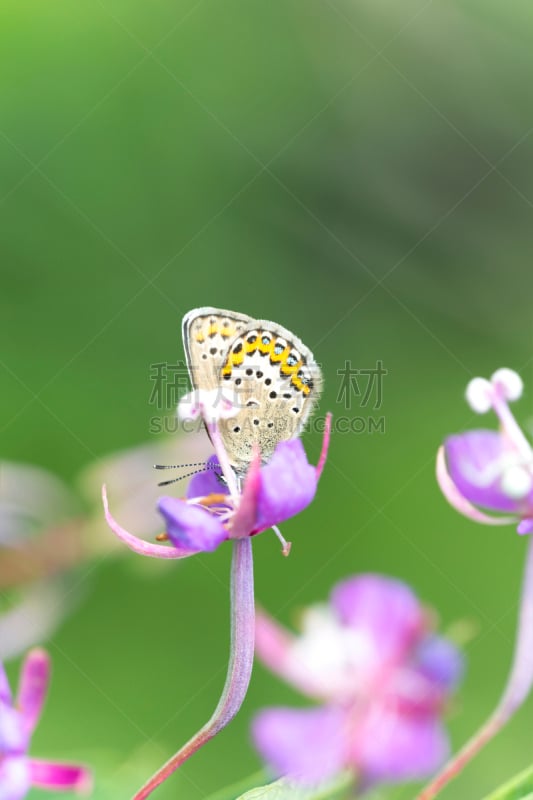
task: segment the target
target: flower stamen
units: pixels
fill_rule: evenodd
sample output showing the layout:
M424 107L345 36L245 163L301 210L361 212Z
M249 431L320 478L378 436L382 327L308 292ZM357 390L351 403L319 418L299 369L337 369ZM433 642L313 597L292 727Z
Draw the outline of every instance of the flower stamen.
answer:
M278 527L274 525L272 529L282 545L282 552L283 556L288 557L290 553L292 546L292 542L288 542L283 536L280 531Z
M511 369L502 368L494 372L490 381L480 377L473 378L467 386L466 395L467 402L474 411L481 414L485 413L492 409L500 421L504 433L510 442L527 461L533 461L533 452L529 443L509 408L508 403L519 399L523 391L523 382L519 375Z
M203 506L207 508L214 506L227 504L228 500L228 496L222 493L216 494L214 493L207 496L196 501L198 504Z

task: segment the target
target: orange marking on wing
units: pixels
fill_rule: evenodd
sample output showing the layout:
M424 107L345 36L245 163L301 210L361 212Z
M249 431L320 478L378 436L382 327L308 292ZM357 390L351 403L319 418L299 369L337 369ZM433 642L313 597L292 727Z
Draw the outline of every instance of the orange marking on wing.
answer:
M295 386L295 387L298 391L302 391L303 389L303 384L299 377L296 375L294 375L291 380L291 384Z
M248 354L254 353L259 344L259 340L260 338L258 334L253 342L248 342L248 340L245 341L244 346L245 352Z
M263 354L269 354L272 349L274 343L273 340L269 340L266 344L262 340L262 334L260 334L260 341L258 345L258 347L259 351Z
M290 352L290 347L288 344L278 355L275 351L275 347L272 348L270 356L271 361L276 363L285 361L288 356Z
M244 357L244 350L242 349L238 352L230 352L227 357L222 369L222 375L231 375L233 367L239 366L243 363Z
M242 349L237 353L231 353L229 357L229 361L232 366L239 366L243 363L244 357L244 352Z
M226 326L223 326L220 331L221 334L223 338L228 338L232 336L236 333L236 329L234 325L230 325Z
M304 361L300 360L295 364L291 366L286 363L286 360L281 366L281 370L282 374L286 375L286 376L297 373L297 372L301 367Z
M309 395L311 391L310 387L299 378L297 374L294 374L291 380L291 384L295 386L297 390L302 392L305 396Z

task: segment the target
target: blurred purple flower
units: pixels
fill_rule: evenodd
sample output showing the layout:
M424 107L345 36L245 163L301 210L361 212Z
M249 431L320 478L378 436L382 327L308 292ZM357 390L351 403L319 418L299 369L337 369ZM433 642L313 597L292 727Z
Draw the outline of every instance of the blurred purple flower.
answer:
M258 750L275 773L308 783L321 782L346 769L352 770L362 785L415 779L428 775L442 763L448 752L448 739L442 720L448 697L462 675L462 658L456 647L430 630L429 618L408 586L401 582L376 575L364 575L346 580L334 588L328 605L312 607L304 613L302 634L296 637L263 613L258 614L256 630L256 653L267 666L309 697L320 702L320 706L308 709L271 708L258 713L253 724L253 737Z
M38 643L44 641L51 636L60 620L75 607L76 596L74 592L70 592L68 604L65 601L65 595L62 584L56 581L40 581L30 585L22 591L16 592L12 601L0 614L0 662L12 659L20 655ZM67 605L68 609L63 608Z
M102 514L101 504L94 508L94 500L98 497L104 482L113 501L114 514L126 529L140 532L148 538L153 537L161 531L161 519L156 507L161 491L154 479L153 464L187 463L205 461L212 452L212 447L203 430L186 433L179 432L170 437L157 437L156 441L142 444L109 454L87 465L77 479L77 484L90 512L85 538L91 555L101 555L118 548L117 552L124 553L123 546L119 539L109 536L109 528Z
M61 479L44 469L28 464L0 461L0 588L3 602L0 617L0 662L21 654L48 637L69 612L74 609L78 592L69 591L69 603L65 602L64 588L68 580L68 573L86 557L84 537L85 521L80 512L80 504L75 494Z
M0 800L23 800L32 786L49 790L64 791L70 790L87 794L91 788L91 774L85 767L38 760L29 757L27 753L33 732L40 717L49 681L50 671L49 657L44 650L36 649L29 652L23 665L18 694L14 701L3 668L0 663Z
M524 386L519 375L510 369L503 368L496 371L489 380L477 377L469 382L466 393L467 402L476 413L484 413L492 409L500 421L500 431L476 430L449 437L438 451L437 462L437 480L447 500L460 512L474 521L490 525L518 523L518 534L533 533L533 449L510 411L508 403L520 398ZM432 800L477 754L507 723L529 695L533 682L533 538L529 538L527 549L513 662L503 693L493 712L477 731L418 795L417 800ZM494 516L483 512L483 508L501 513L505 516Z
M441 489L450 503L463 514L476 521L492 525L518 523L518 533L525 534L533 532L533 450L509 408L508 402L520 398L523 388L521 378L510 369L499 369L489 381L482 378L474 378L467 387L466 398L472 409L478 413L484 413L493 409L500 422L500 431L480 429L449 436L439 451L437 463L437 476ZM505 516L495 516L485 513L482 509L504 513Z

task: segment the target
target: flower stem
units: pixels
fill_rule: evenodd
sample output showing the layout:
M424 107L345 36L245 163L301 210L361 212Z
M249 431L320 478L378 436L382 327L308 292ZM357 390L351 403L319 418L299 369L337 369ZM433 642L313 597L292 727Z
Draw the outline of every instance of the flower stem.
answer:
M509 677L503 694L495 710L477 732L419 794L415 800L432 800L450 782L505 725L528 696L533 682L533 537L530 535L528 544L514 657Z
M251 675L254 653L255 619L254 602L252 540L248 537L233 541L233 548L231 583L231 632L230 657L225 685L220 700L212 717L179 751L166 762L134 796L132 800L144 800L166 779L198 750L226 726L235 716L243 703L248 687Z

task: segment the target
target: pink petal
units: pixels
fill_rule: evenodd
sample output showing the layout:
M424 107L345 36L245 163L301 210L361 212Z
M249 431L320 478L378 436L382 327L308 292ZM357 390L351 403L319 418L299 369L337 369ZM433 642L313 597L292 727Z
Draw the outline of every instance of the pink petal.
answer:
M448 756L449 746L447 735L437 715L431 714L401 714L393 708L374 708L360 720L355 738L352 742L352 757L354 766L361 774L365 783L406 781L424 778L436 770Z
M324 694L323 687L317 685L311 672L300 662L293 657L293 647L299 638L259 608L256 613L256 655L265 666L299 691L311 698L322 700Z
M415 669L435 685L446 691L451 691L461 681L464 671L464 658L462 653L453 642L441 636L431 634L423 639L417 649L415 655Z
M316 468L316 475L318 481L322 473L327 457L329 447L331 431L331 427L332 413L327 413L326 418L321 452Z
M270 460L261 470L261 478L258 496L256 525L259 532L280 523L299 513L311 503L316 493L317 483L316 469L309 464L302 443L298 438L278 443Z
M206 508L200 505L190 504L182 499L164 496L159 499L157 506L158 510L165 519L166 532L174 546L193 554L206 551L210 552L214 550L224 541L228 539L228 533L219 516L212 513Z
M92 788L92 776L89 770L81 766L57 763L31 759L29 763L30 767L31 784L36 787L46 789L63 790L65 791L70 790L85 794L89 794Z
M450 504L457 510L464 515L475 521L489 525L504 525L516 523L518 521L516 517L495 517L484 513L478 509L467 500L460 491L452 479L447 469L444 446L440 446L437 454L436 471L437 480L444 495Z
M517 528L517 532L521 535L525 535L533 533L533 518L526 518L521 521Z
M518 455L506 436L496 431L480 429L449 436L444 443L448 471L452 480L462 495L475 505L503 513L521 514L532 506L527 496L521 500L513 499L502 489L502 480L506 465L515 461Z
M365 668L371 672L375 669L384 670L405 656L406 652L420 635L425 625L424 614L419 600L409 587L401 581L374 574L366 574L345 580L336 585L331 594L331 602L342 623L365 637L371 647L367 656L369 661Z
M259 712L252 724L252 735L254 743L260 754L277 775L283 775L308 784L318 783L333 777L346 766L346 757L349 733L347 715L343 710L327 706L318 708L306 709L272 708Z
M241 538L250 534L254 530L257 511L257 502L261 481L261 462L259 450L255 450L244 484L243 490L237 510L233 517L231 532L231 538Z
M8 680L3 665L0 660L0 704L4 703L7 705L11 704L12 696Z
M291 648L296 640L296 636L261 609L257 609L256 618L256 653L266 666L274 672L282 676L284 675L284 665Z
M23 718L20 712L14 707L9 704L0 704L0 764L4 754L20 754L25 752L28 746L29 736L25 728Z
M0 759L0 800L23 800L26 796L30 788L29 764L24 754L16 756L8 756Z
M199 551L164 545L153 544L139 538L129 533L118 524L111 514L109 510L105 484L102 487L102 498L106 520L108 525L118 538L122 540L130 549L139 554L150 557L169 559L181 559L192 555Z
M36 648L29 652L23 664L17 699L17 705L22 716L24 727L27 733L32 733L39 719L46 696L50 677L50 660L46 651Z
M204 497L210 494L229 494L227 486L220 480L221 470L217 457L214 455L207 460L205 469L193 475L190 480L187 487L186 495L188 499Z

